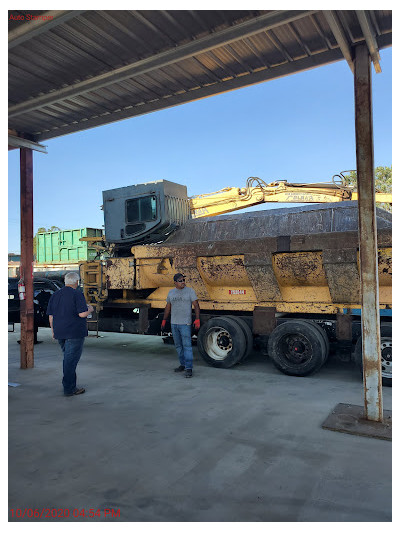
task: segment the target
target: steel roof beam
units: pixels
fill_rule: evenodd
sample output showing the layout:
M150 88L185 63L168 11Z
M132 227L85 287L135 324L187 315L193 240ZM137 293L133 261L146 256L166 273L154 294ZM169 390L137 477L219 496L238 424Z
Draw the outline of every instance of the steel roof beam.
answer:
M33 20L24 24L22 24L8 33L8 46L9 50L25 42L30 39L39 35L83 13L84 11L59 11L48 11L39 16L42 17L47 17Z
M370 54L376 73L382 73L381 67L379 62L381 58L380 57L378 46L373 32L365 11L356 10L357 17L359 22Z
M274 11L196 40L144 59L119 68L112 71L38 97L32 98L24 102L9 107L9 118L34 111L48 105L114 84L127 79L132 78L169 65L233 42L238 40L304 17L316 12L305 10L301 11L297 10L287 11Z
M341 24L336 14L332 11L325 10L322 11L329 26L339 46L341 51L349 66L352 72L354 73L354 67L353 56L348 40Z
M33 141L9 134L8 137L8 146L14 148L27 148L47 154L47 150L45 145L39 144Z

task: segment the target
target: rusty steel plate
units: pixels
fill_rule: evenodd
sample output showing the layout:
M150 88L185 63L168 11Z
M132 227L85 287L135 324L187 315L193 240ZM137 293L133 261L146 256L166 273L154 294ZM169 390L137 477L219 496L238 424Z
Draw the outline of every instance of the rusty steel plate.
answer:
M330 430L386 440L392 440L392 410L384 410L383 413L384 418L383 422L370 421L365 418L364 408L360 406L348 404L340 403L339 402L323 423L321 428Z

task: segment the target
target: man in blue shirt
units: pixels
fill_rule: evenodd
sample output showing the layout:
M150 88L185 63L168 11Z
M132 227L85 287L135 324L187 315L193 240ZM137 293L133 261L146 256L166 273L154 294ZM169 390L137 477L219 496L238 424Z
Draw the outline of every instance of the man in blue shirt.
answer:
M91 305L87 305L83 293L77 290L79 282L79 274L75 272L66 273L64 280L66 286L54 293L51 297L48 304L47 311L52 332L53 338L58 340L64 355L63 362L63 379L64 395L67 396L79 395L85 392L85 388L77 388L76 383L76 368L81 356L85 337L88 335L87 329L86 318L94 310Z

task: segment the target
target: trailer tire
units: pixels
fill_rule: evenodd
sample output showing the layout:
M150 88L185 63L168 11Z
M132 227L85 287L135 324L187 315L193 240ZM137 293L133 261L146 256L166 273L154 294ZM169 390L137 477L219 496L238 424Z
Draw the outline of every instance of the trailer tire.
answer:
M392 327L388 325L383 325L380 330L381 336L381 352L382 374L382 386L392 387ZM360 335L355 346L354 355L354 361L362 377L363 375L362 342L362 335Z
M327 360L329 355L330 347L328 336L325 330L317 323L311 320L301 319L298 320L298 322L304 322L310 325L322 336L326 349L325 359L324 364Z
M290 320L276 327L269 337L268 344L268 353L277 369L288 375L297 376L306 376L319 370L326 360L326 354L327 350L324 338L314 324L300 320Z
M246 321L239 317L235 316L231 316L227 317L233 320L237 323L238 323L242 330L245 336L246 342L246 349L244 354L242 358L239 362L241 363L245 361L249 356L252 352L253 348L253 337L252 332Z
M246 337L240 325L230 317L214 317L201 326L199 331L197 340L199 353L207 364L220 368L230 368L239 362L245 355L247 348Z

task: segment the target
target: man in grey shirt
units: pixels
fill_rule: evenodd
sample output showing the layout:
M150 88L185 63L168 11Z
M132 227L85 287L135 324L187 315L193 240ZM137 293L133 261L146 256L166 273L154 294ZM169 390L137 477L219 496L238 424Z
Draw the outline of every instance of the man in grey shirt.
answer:
M191 336L192 304L195 311L195 317L194 326L197 331L200 327L200 309L197 297L195 292L192 288L186 287L185 278L182 273L174 274L174 278L175 289L171 289L167 296L167 304L165 308L161 329L164 329L168 318L171 312L171 329L180 364L174 371L179 372L185 371L185 377L189 378L192 377L193 359Z

